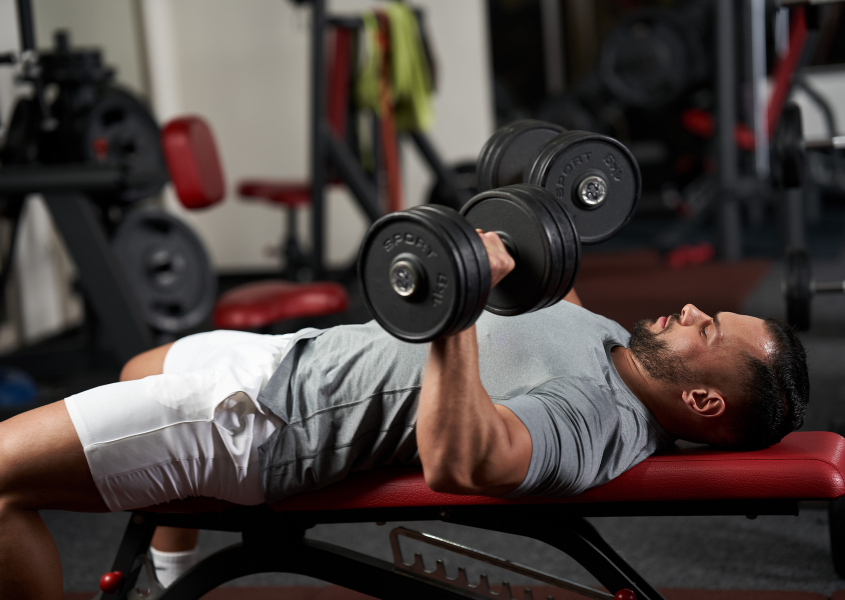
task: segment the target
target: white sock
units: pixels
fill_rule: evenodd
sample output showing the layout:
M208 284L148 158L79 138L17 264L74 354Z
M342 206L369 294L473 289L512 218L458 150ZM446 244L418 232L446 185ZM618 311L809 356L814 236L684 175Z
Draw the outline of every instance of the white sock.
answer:
M188 570L197 563L198 551L196 547L192 550L176 552L165 552L157 550L151 546L150 551L151 556L159 582L165 587L167 587Z

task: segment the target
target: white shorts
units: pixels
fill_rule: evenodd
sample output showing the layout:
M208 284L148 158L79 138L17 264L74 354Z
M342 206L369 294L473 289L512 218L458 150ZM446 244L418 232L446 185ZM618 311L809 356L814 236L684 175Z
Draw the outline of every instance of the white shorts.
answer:
M65 403L82 445L94 480L107 506L113 511L140 508L191 496L212 497L244 505L264 503L258 469L258 447L281 425L281 420L257 403L257 397L285 355L295 334L273 336L234 331L214 331L181 338L169 349L164 362L163 374L132 381L109 384L66 398Z

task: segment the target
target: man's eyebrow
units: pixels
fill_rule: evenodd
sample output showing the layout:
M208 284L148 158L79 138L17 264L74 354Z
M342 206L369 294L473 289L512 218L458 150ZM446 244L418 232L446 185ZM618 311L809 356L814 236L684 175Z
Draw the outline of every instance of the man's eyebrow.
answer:
M718 311L714 314L713 318L713 322L716 328L718 335L721 339L722 333L720 321L719 322L718 316L722 311Z

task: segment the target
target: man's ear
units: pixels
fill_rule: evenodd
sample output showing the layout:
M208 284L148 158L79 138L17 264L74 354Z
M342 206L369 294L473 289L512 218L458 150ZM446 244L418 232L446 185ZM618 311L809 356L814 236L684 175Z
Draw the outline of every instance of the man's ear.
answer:
M697 415L705 417L718 417L725 411L725 401L717 390L700 388L684 391L682 393L682 399L685 405Z

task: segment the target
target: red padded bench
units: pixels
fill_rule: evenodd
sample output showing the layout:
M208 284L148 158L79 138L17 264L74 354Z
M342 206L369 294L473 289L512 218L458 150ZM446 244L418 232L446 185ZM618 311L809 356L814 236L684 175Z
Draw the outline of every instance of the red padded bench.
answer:
M318 282L302 283L280 280L265 280L242 285L223 294L216 302L213 317L214 327L220 329L262 329L280 321L303 318L319 317L342 312L348 307L348 294L343 286L334 282ZM162 129L162 143L172 183L183 206L190 210L203 209L217 204L224 199L226 187L222 168L211 129L200 117L188 116L174 119Z
M572 556L612 592L630 588L639 600L658 600L663 597L612 549L583 517L591 516L746 515L798 514L800 500L832 500L845 496L845 438L829 432L795 432L776 445L760 451L736 452L712 450L705 447L681 448L651 457L612 481L571 498L530 497L510 499L432 493L418 469L381 469L357 473L321 490L295 495L272 506L242 507L215 500L198 498L174 502L133 513L112 570L128 573L118 598L126 596L141 567L137 557L146 554L155 525L242 532L244 541L204 560L167 589L159 599L194 599L227 581L253 573L273 571L303 574L380 598L479 598L500 597L438 578L438 573L422 574L409 565L394 564L304 537L305 530L318 524L439 520L535 538Z

